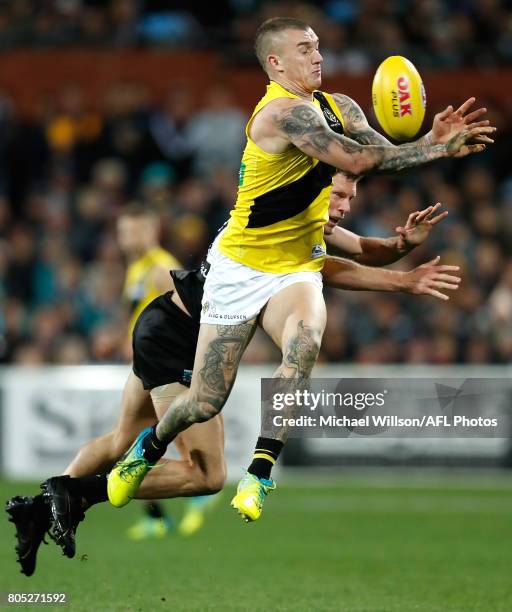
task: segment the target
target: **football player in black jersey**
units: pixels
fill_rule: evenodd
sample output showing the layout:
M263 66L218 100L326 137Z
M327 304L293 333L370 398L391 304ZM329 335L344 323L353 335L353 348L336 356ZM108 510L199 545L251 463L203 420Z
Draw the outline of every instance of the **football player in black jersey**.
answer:
M107 472L129 446L141 428L155 423L172 398L189 385L198 333L203 287L208 267L206 263L196 271L171 271L168 291L151 302L140 315L133 333L133 367L124 388L119 422L113 431L92 440L81 448L62 476L52 477L42 484L43 494L33 497L15 497L8 501L6 509L17 530L17 554L23 573L30 576L35 568L37 550L48 531L67 557L75 555L75 532L87 509L98 502L107 501ZM340 289L361 289L429 294L441 299L449 299L442 291L457 289L460 279L453 275L459 268L439 265L438 258L408 272L401 272L371 267L396 261L425 240L433 226L448 213L439 213L439 204L410 215L404 227L397 228L399 234L392 239L362 238L336 225L350 209L350 201L355 196L354 178L338 175L334 179L326 236L334 234L337 249L351 259L328 256L323 273L325 285ZM138 492L140 498L151 499L212 494L222 489L225 479L223 416L219 415L206 422L193 425L175 439L181 460L162 460L166 467L151 471Z

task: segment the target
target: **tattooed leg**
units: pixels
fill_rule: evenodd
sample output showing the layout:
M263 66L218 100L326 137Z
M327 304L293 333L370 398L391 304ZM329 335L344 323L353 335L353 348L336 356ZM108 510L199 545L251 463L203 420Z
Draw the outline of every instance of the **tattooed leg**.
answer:
M219 413L228 398L235 379L240 360L254 332L256 325L256 318L247 322L235 325L201 325L197 348L191 387L188 391L178 396L169 406L166 412L161 418L156 430L157 438L163 442L169 442L179 433L194 423L207 421Z
M281 364L274 374L274 377L303 380L309 377L318 356L323 330L313 326L305 324L303 320L300 320L294 333L289 340L283 354L283 360Z
M291 385L305 389L318 355L326 319L325 303L320 289L309 283L297 283L276 294L269 302L262 316L262 326L283 352L282 362L273 375L276 379L275 390L279 391L278 387L283 387L284 393ZM273 426L270 431L266 422L262 437L276 439L284 442L286 438L286 429ZM293 405L286 416L293 416Z
M284 351L282 363L273 374L272 394L279 393L286 394L293 393L297 390L304 391L309 387L309 377L314 366L320 349L322 330L315 326L306 325L303 320L300 320L294 333L288 341ZM272 418L264 420L261 436L268 438L285 442L287 437L287 426L276 426ZM285 407L282 413L284 423L288 419L297 418L299 407L292 404ZM270 406L263 413L273 418L274 414Z
M212 494L222 489L226 475L224 455L224 437L222 413L206 422L193 425L178 435L172 443L179 452L181 460L173 460L161 459L160 469L152 470L143 481L137 494L137 498L153 499ZM152 389L151 395L157 416L163 414L176 396L189 390L178 382Z

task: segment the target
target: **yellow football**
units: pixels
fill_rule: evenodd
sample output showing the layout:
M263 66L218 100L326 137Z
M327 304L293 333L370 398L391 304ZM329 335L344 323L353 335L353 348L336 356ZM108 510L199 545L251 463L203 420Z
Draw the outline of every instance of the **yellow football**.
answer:
M372 92L373 107L377 118L384 131L395 140L403 141L408 140L415 136L421 127L425 115L426 101L425 90L420 76L414 65L407 58L400 56L390 56L380 64L373 79Z

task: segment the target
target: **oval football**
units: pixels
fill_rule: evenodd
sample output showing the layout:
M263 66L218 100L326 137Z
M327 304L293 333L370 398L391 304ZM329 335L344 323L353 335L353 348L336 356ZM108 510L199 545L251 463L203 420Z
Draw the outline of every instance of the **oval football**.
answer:
M420 129L425 115L426 99L424 87L420 76L414 65L407 58L400 56L390 56L380 64L374 76L372 88L372 100L375 113L380 125L387 134L395 140L404 141L413 138Z

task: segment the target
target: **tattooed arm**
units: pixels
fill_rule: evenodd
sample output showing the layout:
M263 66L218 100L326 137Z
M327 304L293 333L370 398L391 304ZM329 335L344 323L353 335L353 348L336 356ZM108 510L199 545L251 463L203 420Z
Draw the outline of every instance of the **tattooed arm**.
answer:
M396 171L415 166L443 157L450 157L472 146L482 151L484 144L466 145L467 142L495 129L486 127L475 128L471 130L465 129L452 138L448 143L436 145L416 143L407 147L392 147L388 145L362 145L349 138L337 134L329 128L323 116L314 104L300 100L288 100L276 108L272 116L273 124L281 135L306 154L316 158L346 172L356 175L365 174L375 170L388 171Z
M379 145L393 147L397 147L370 126L360 106L351 98L343 94L335 93L333 98L340 111L344 121L344 128L347 135L361 144L366 145ZM427 134L414 143L408 143L399 146L403 148L407 147L416 146L419 144L428 145L434 144L432 138L432 131Z
M450 138L464 129L471 129L490 125L488 120L477 121L488 111L485 107L469 112L471 107L475 103L475 98L468 98L456 111L450 105L443 111L435 115L432 128L428 133L413 143L406 143L398 146L405 148L420 145L442 144L448 142ZM347 135L362 144L386 145L391 147L395 146L370 126L362 110L354 100L344 94L336 93L333 97L343 117ZM469 147L467 153L477 152L481 149ZM489 139L484 142L493 142ZM457 156L461 156L465 153L461 153Z

